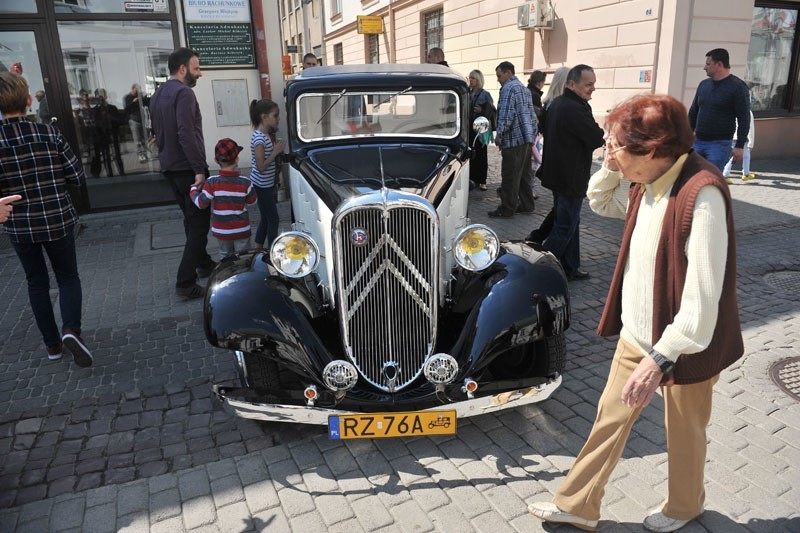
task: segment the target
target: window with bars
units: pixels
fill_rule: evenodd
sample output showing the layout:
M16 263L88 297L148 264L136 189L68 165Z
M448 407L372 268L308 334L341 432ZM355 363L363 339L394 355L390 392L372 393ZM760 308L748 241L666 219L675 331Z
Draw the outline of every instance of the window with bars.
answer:
M339 65L343 65L343 45L344 44L340 43L335 44L333 49L334 53L334 64Z
M423 14L423 24L424 50L422 50L422 62L425 63L427 53L430 49L435 47L439 48L443 48L442 29L443 9L440 8Z
M366 36L367 63L374 64L380 64L379 43L379 34L367 34Z
M756 1L753 11L746 71L744 79L751 91L752 111L757 114L779 114L785 112L797 113L800 109L800 70L797 66L800 53L800 39L797 35L797 22L800 5L776 1Z

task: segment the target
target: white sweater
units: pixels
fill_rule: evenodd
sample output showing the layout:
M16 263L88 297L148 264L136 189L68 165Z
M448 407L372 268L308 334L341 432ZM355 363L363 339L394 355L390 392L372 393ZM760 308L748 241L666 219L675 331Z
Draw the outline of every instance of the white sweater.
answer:
M685 251L688 263L686 279L678 312L656 343L652 346L653 304L654 300L652 292L654 286L656 250L670 193L687 156L683 154L666 173L653 183L645 186L645 192L638 213L623 278L622 297L622 326L621 337L639 347L644 355L654 348L673 362L682 354L698 353L708 347L715 328L724 277L727 252L727 233L725 204L722 193L714 186L703 187L698 194L694 208L691 228ZM591 209L602 216L624 218L627 210L629 183L620 173L603 167L590 178L587 195Z

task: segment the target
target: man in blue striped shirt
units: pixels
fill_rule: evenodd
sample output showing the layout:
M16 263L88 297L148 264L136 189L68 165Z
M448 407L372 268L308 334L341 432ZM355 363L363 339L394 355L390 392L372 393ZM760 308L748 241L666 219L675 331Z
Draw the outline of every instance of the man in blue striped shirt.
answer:
M498 107L498 117L495 141L502 153L500 198L502 202L498 208L488 213L491 218L511 218L516 213L532 213L534 209L534 202L531 184L531 149L537 133L537 127L530 90L515 76L514 64L504 60L496 69L497 78L501 86Z

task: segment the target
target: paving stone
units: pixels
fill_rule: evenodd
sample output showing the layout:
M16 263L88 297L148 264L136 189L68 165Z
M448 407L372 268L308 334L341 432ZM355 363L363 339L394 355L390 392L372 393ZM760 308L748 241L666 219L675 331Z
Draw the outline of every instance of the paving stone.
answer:
M150 492L148 498L151 523L159 523L174 517L180 517L182 512L181 499L180 494L177 488L167 488L156 493ZM181 529L184 527L181 522Z
M218 508L234 503L244 501L244 494L241 482L238 476L234 475L229 476L216 479L211 481L211 490L215 505Z
M271 481L267 480L263 480L244 486L245 499L252 514L255 514L266 509L270 509L279 505L280 501L278 497L277 492Z
M103 504L87 508L84 514L82 527L84 531L100 533L113 532L117 531L116 522L116 505L112 502Z
M187 530L212 524L216 519L216 513L213 500L209 494L195 497L186 498L181 490L183 511L182 513L184 524Z
M50 518L51 524L56 525L60 529L78 528L82 526L86 501L84 497L77 497L55 503L50 514Z
M365 498L350 502L353 510L359 521L367 531L373 531L379 528L388 526L393 523L394 519L387 509L382 505L378 499L372 498Z
M211 494L211 489L206 469L198 468L187 472L183 472L179 474L178 484L182 499L185 500Z

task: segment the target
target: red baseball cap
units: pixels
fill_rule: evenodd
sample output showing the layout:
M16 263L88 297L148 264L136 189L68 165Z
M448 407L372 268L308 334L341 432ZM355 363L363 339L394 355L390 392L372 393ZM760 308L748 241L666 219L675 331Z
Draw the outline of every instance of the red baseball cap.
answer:
M243 149L243 147L238 145L236 142L229 138L223 138L216 143L215 150L215 158L218 163L231 163L235 161L239 154Z

